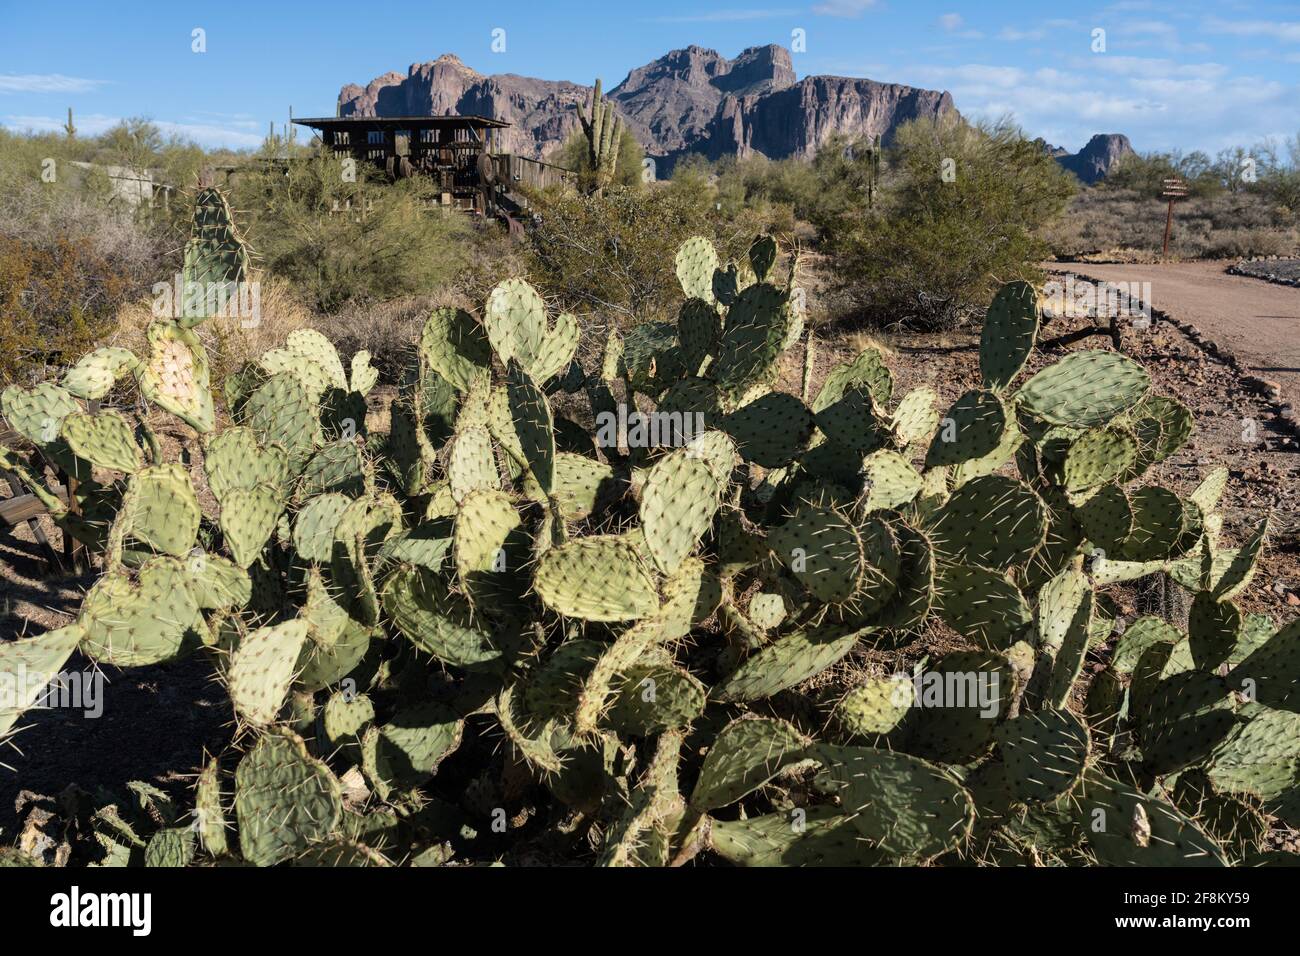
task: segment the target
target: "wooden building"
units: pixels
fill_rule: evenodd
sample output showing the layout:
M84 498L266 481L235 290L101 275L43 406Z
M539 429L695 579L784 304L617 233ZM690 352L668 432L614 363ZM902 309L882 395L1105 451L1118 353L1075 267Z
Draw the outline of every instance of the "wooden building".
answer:
M391 117L358 116L294 119L294 123L315 129L323 145L340 158L348 157L380 167L393 178L427 176L439 186L442 204L484 215L499 216L514 225L526 202L514 187L519 184L542 187L569 181L575 174L561 167L497 151L497 131L511 125L495 119L471 115Z

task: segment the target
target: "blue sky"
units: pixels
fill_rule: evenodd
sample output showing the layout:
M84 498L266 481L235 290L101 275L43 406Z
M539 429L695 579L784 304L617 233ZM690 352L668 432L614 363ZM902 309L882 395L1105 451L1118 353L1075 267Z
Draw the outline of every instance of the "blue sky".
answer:
M803 30L807 50L793 54L799 76L827 73L947 89L966 116L1012 115L1030 133L1075 150L1094 132L1127 132L1137 149L1222 149L1300 133L1300 4L1123 0L1109 4L1018 2L953 3L918 0L775 0L657 0L653 3L513 2L297 2L228 0L221 4L0 0L0 124L10 128L54 128L72 106L79 129L96 133L122 117L142 115L205 145L256 146L271 120L283 122L291 105L297 116L332 115L339 87L451 52L482 73L506 72L586 83L599 74L612 87L632 68L692 42L733 56L747 46L769 43L791 46L793 31ZM205 30L207 52L192 52L192 30ZM491 51L493 29L505 30L505 52ZM1105 52L1092 51L1097 29L1104 30Z

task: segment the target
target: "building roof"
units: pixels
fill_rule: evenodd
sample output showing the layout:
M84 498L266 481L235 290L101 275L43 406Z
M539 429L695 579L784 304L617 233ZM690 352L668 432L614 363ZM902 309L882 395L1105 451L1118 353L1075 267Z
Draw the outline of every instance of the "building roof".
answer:
M512 124L498 120L476 115L447 115L427 116L361 116L306 118L293 119L293 123L319 129L343 129L359 127L417 129L448 127L506 128Z

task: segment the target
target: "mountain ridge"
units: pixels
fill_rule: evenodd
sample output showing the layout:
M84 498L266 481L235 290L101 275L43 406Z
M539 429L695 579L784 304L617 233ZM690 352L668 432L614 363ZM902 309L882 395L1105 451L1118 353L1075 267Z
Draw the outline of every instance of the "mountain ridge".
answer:
M889 140L898 126L910 120L955 111L950 93L856 78L820 76L797 78L787 49L776 45L750 47L731 59L711 49L694 45L670 52L633 70L607 94L649 156L667 167L686 154L701 154L709 157L765 155L771 158L811 157L832 133ZM338 95L339 116L475 114L491 116L513 124L500 134L502 150L542 159L577 127L577 106L589 100L591 87L562 80L544 80L512 74L481 74L453 54L443 54L434 60L410 65L406 74L391 70L363 84L345 84Z
M632 70L607 94L635 137L664 174L682 157L697 154L714 160L723 157L811 158L832 134L889 141L899 125L914 119L958 112L949 92L859 78L822 75L797 78L788 49L773 45L748 47L732 59L698 44L677 49ZM563 80L546 80L514 74L482 74L449 52L427 62L411 64L406 73L391 70L362 85L349 82L338 95L339 116L478 114L502 119L512 125L498 134L501 150L541 159L563 143L578 124L578 106L590 100L591 87ZM1123 134L1099 134L1075 155L1044 144L1045 148L1085 183L1103 177L1120 157L1133 151Z

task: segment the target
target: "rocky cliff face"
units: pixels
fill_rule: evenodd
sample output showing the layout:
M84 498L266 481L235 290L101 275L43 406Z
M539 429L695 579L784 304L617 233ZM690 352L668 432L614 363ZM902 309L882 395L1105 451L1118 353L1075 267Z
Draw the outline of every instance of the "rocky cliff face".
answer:
M1112 134L1095 134L1082 149L1072 154L1062 148L1045 146L1063 167L1072 172L1085 184L1092 184L1106 177L1120 160L1135 153L1127 136Z
M724 98L704 149L712 159L728 154L744 156L761 154L774 158L788 157L811 158L829 137L838 133L855 139L881 136L888 143L896 126L919 117L931 118L955 109L949 93L852 78L816 76L769 93Z
M633 71L608 94L648 155L670 163L687 154L700 153L711 157L762 154L772 158L809 157L834 132L856 137L881 135L887 142L897 125L920 116L932 117L954 109L949 93L851 78L816 76L798 82L787 50L771 45L747 49L733 60L696 45L672 52ZM339 92L339 115L436 115L456 113L492 116L513 124L503 132L502 149L539 158L561 144L577 124L576 104L588 100L591 88L563 81L545 81L511 74L483 75L467 67L455 56L445 55L432 62L412 65L406 75L391 71L361 87L350 83Z
M540 80L511 74L483 75L464 65L455 55L445 54L431 62L411 65L406 75L394 71L375 78L363 88L355 84L344 85L339 94L339 114L384 116L473 114L497 118L513 124L501 133L501 150L537 158L562 143L572 129L578 125L576 107L590 98L590 88L567 82Z

